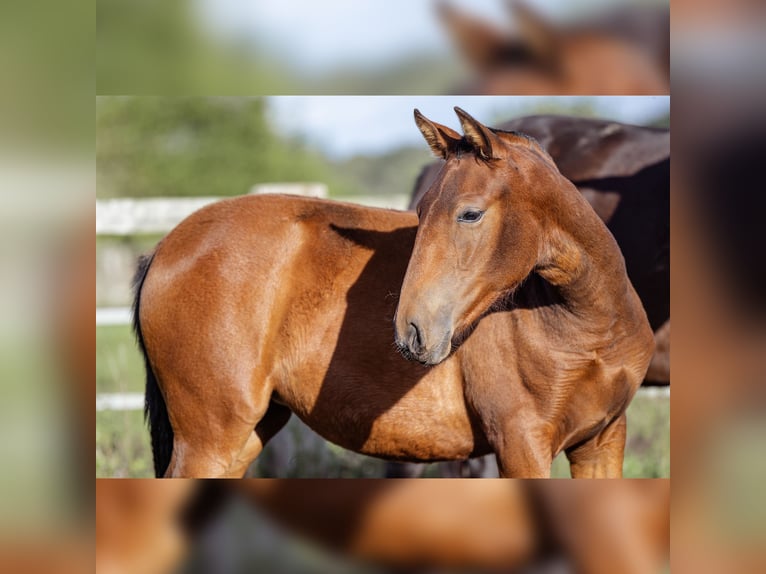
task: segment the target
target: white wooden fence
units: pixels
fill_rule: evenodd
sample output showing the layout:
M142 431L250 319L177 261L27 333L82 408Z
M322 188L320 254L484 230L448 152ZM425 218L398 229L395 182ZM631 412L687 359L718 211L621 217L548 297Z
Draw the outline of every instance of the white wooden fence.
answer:
M96 234L129 235L143 233L164 233L169 231L188 215L209 204L225 198L217 197L196 197L192 198L152 198L144 199L122 198L96 201ZM315 197L327 197L326 185L317 183L298 184L273 183L253 185L250 194L281 193ZM362 195L346 197L338 199L371 207L378 207L394 209L406 209L410 198L405 194L369 196Z

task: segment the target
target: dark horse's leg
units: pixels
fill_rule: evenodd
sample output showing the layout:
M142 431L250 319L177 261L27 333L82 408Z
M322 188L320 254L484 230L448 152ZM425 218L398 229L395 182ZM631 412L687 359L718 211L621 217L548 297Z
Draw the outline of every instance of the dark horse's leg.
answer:
M426 465L422 463L402 463L390 461L387 461L385 468L385 478L418 478L422 477L426 469Z

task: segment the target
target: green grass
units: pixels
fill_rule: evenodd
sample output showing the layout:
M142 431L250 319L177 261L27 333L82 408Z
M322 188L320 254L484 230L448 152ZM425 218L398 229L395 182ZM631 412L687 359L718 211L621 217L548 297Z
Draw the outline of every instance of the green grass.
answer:
M625 477L658 478L666 478L670 476L670 399L666 397L655 397L637 396L631 404L628 410L628 437L626 447L626 454L623 470Z
M96 413L96 477L115 477L150 478L154 476L152 465L148 431L144 425L142 411L108 411Z
M144 369L140 353L137 347L135 339L129 326L101 326L96 328L96 388L98 393L135 392L142 392L144 388Z
M142 411L108 411L96 413L96 472L98 477L153 477L148 431L144 425ZM670 476L670 411L669 398L638 395L628 409L628 434L624 467L624 476L647 478ZM284 472L286 476L367 477L381 476L384 468L383 461L354 453L305 435L294 418L281 433L290 433L294 451ZM144 385L143 364L129 326L103 326L96 329L97 353L96 362L97 393L142 392ZM554 462L551 474L555 477L569 477L569 465L562 454ZM274 456L268 449L263 453L262 465L255 465L250 471L255 476L268 474L269 457Z
M96 476L101 477L153 477L148 431L143 423L143 411L105 411L96 413ZM101 326L96 328L96 383L97 393L142 392L144 387L144 367L131 330L129 326Z

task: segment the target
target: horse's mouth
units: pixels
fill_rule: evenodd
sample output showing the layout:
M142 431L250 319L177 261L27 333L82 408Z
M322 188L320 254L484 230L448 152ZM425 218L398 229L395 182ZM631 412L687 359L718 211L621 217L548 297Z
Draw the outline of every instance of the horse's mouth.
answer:
M400 355L408 361L419 362L419 361L406 344L396 343L395 342L395 346Z

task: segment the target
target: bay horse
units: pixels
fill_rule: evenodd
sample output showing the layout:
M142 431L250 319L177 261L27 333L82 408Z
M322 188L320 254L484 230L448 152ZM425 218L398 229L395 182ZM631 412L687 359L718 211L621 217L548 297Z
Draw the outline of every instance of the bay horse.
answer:
M416 113L416 122L431 148L447 159L444 170L421 204L421 215L315 199L281 196L239 197L209 205L183 221L140 263L135 282L134 326L147 370L146 405L157 477L240 477L293 412L323 437L349 450L392 460L420 462L463 459L495 452L503 477L547 477L556 454L566 451L573 477L621 477L625 434L625 411L645 373L653 348L652 333L613 238L591 208L540 147L522 135L490 130L457 108L465 137ZM451 211L465 200L483 213L475 222L453 221Z

